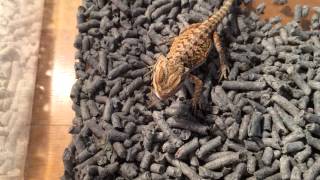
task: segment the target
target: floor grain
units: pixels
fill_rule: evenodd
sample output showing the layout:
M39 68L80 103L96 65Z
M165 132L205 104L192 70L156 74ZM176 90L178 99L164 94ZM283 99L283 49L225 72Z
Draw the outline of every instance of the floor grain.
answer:
M33 109L33 113L31 125L30 140L25 170L25 180L49 180L58 179L63 173L62 154L65 147L70 143L71 137L68 132L74 114L71 108L72 104L69 95L71 87L75 80L73 67L75 50L73 46L73 42L76 32L76 10L80 3L80 0L64 1L66 0L46 0L45 4L43 24L40 47L40 53Z

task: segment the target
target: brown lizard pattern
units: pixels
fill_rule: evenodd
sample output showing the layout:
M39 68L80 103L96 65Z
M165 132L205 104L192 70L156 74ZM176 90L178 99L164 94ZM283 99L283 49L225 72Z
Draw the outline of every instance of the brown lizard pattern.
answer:
M224 64L225 56L219 37L214 31L221 21L227 14L234 1L235 0L226 0L219 10L206 20L204 22L191 25L181 32L179 36L175 37L166 58L164 55L157 55L155 65L153 66L152 85L154 94L161 100L166 99L176 93L182 85L184 80L188 78L194 82L194 93L192 97L192 104L194 108L198 106L199 98L200 97L203 84L199 78L189 73L205 62L212 46L214 44L219 54L220 62L220 79L225 78L228 70L228 67Z

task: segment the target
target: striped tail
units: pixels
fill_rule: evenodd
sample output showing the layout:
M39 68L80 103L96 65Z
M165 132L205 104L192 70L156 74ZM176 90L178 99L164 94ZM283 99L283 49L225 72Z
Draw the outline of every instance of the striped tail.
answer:
M235 0L225 0L223 4L217 12L215 13L205 21L201 24L199 28L203 30L208 32L208 33L213 31L222 20L227 14L232 5L234 1Z

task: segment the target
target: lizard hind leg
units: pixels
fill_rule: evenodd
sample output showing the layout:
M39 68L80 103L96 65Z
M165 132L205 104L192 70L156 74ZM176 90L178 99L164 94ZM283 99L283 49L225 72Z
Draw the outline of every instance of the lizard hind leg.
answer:
M230 69L226 63L226 57L224 49L223 49L220 37L217 33L214 32L213 35L214 44L219 55L220 72L219 78L219 82L223 79L227 79L227 75L230 71Z
M192 98L192 104L193 110L197 110L195 109L199 108L201 109L201 105L199 101L200 99L201 94L203 85L203 82L196 76L191 74L189 75L190 79L194 82L194 92Z

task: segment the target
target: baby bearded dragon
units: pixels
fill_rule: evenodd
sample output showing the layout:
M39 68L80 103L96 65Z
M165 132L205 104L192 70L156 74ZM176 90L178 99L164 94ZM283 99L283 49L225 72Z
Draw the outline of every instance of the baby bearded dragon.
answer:
M185 79L189 78L195 83L194 93L192 99L192 103L193 107L197 107L203 84L202 81L197 77L189 73L193 70L205 62L213 43L215 44L220 60L220 78L226 78L228 67L224 64L225 58L224 52L222 48L219 36L213 31L228 12L234 1L235 0L225 0L225 1L221 8L204 22L193 24L186 28L179 36L175 37L168 53L166 57L162 55L157 55L157 60L153 68L152 83L153 87L153 91L160 100L163 100L175 94L179 89Z

